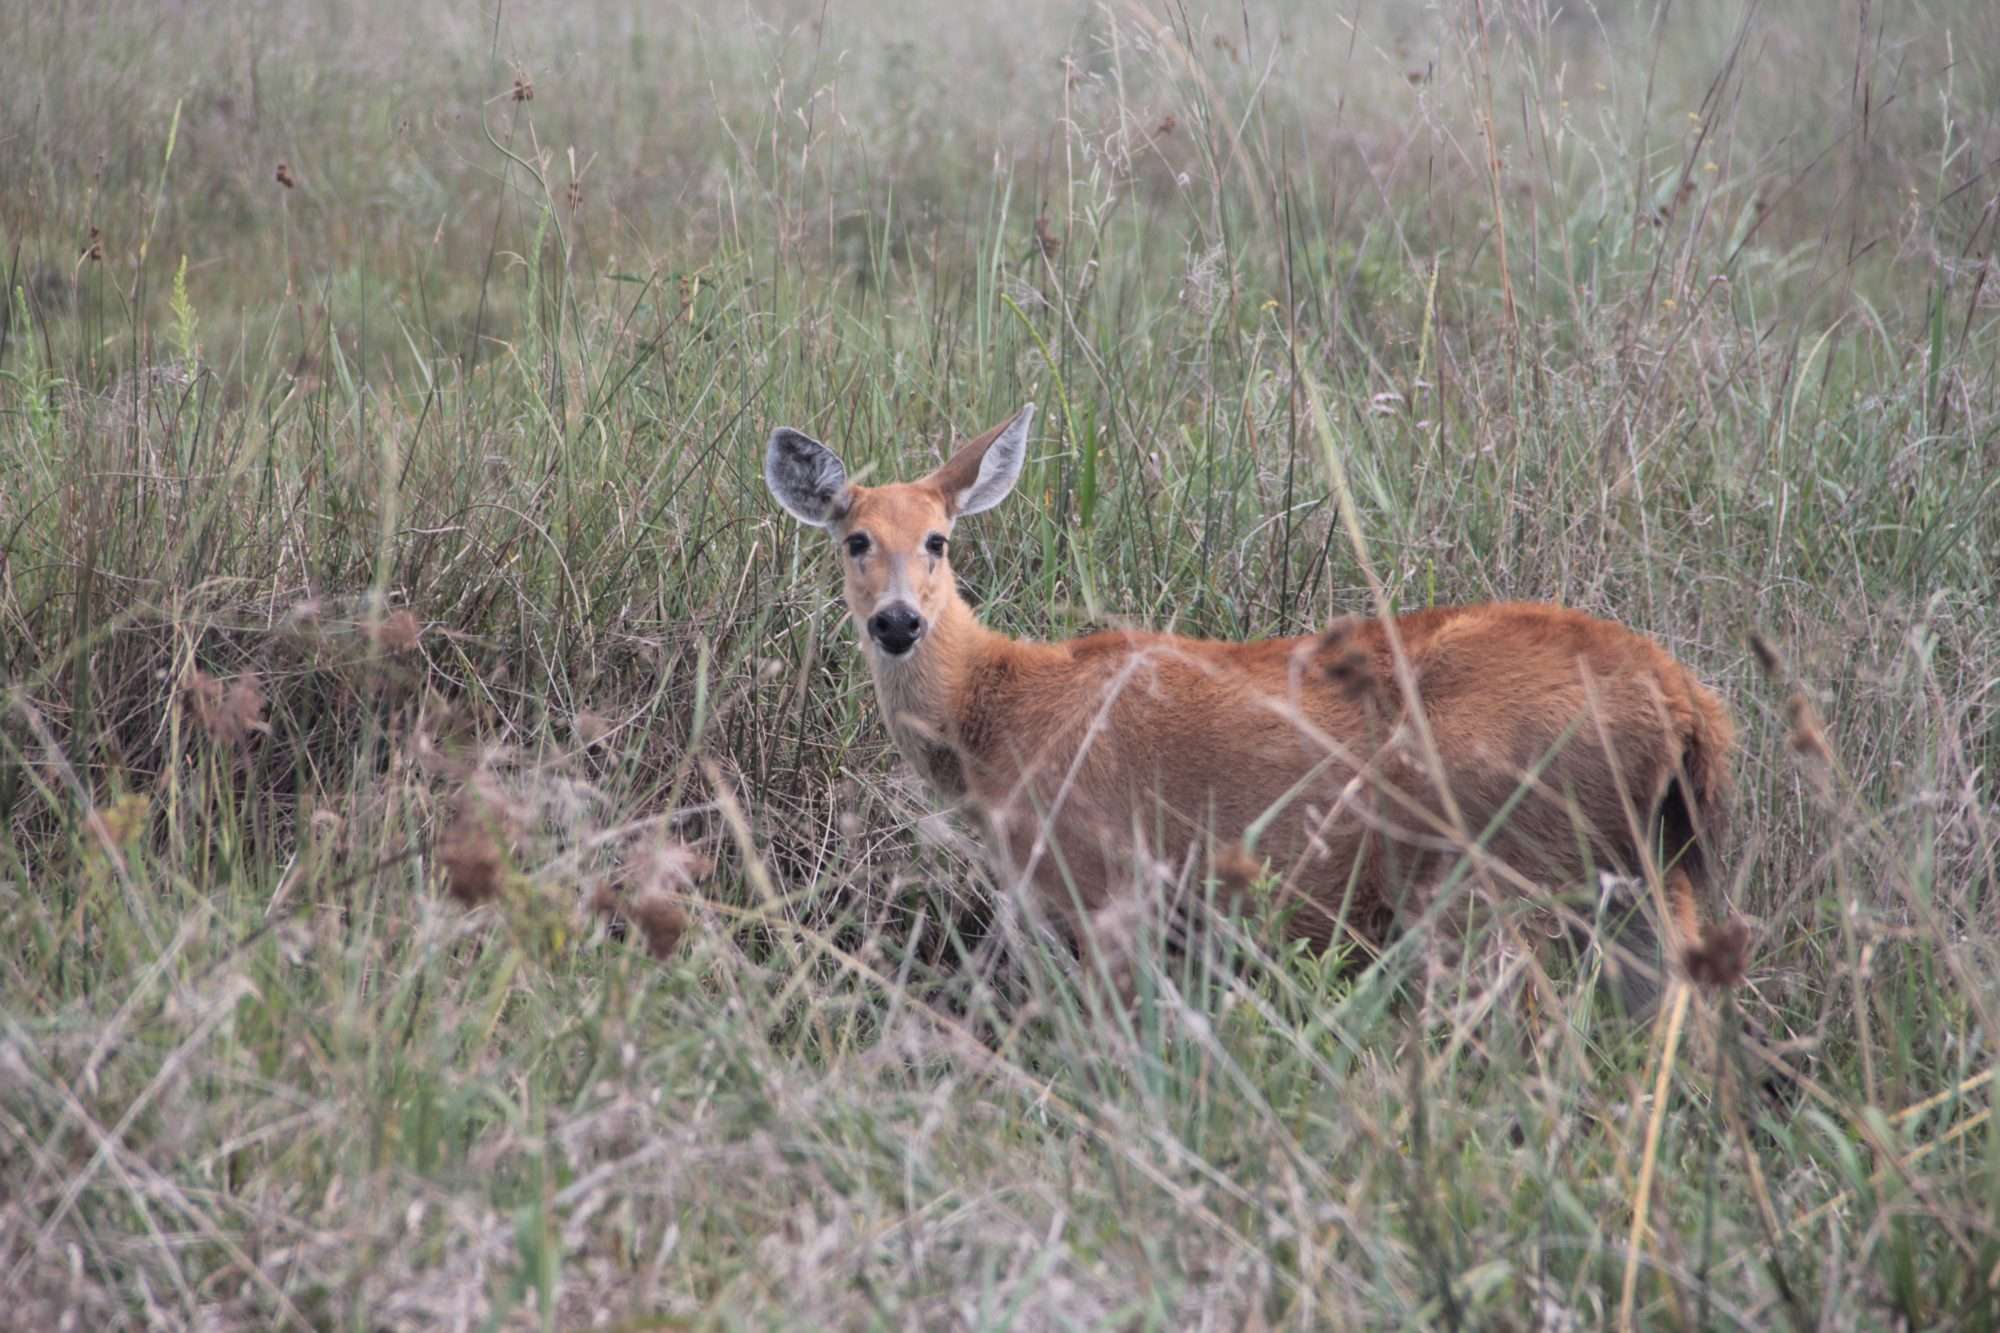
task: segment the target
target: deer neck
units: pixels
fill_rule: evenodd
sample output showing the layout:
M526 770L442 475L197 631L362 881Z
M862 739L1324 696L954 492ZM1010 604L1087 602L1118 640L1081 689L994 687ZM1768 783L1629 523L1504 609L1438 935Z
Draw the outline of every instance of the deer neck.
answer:
M955 593L943 612L934 619L916 649L904 660L890 660L871 648L869 658L883 716L894 741L913 767L943 794L955 798L966 793L965 758L959 726L965 692L979 661L1005 638L981 625L971 608Z

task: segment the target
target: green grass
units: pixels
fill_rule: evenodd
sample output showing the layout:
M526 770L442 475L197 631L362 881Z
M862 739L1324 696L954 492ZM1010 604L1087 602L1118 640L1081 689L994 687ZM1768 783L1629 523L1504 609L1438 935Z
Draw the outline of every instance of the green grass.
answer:
M0 0L8 85L0 120L0 914L0 1291L21 1327L628 1327L1600 1327L1650 1328L2000 1326L2000 1143L1991 1120L2000 874L2000 276L1995 274L2000 12L1988 4L1527 7L1217 7L1015 3L935 25L909 0L741 7L43 6ZM1236 638L1298 631L1367 607L1370 570L1402 607L1499 596L1559 599L1651 632L1727 695L1745 733L1727 898L1760 928L1749 985L1695 998L1684 1037L1606 1017L1592 988L1564 974L1531 1025L1490 958L1435 974L1412 947L1367 970L1231 937L1217 960L1153 954L1134 1013L1105 1013L1068 956L997 900L974 845L891 754L821 546L769 502L757 468L771 426L810 429L872 478L908 475L1031 396L1046 410L1019 494L954 537L965 585L995 626L1050 636L1120 621ZM1737 1003L1809 1059L1812 1084L1789 1110L1741 1094ZM689 919L663 960L587 906L610 891ZM1368 565L1338 517L1328 445L1348 485ZM1816 713L1831 754L1800 752Z

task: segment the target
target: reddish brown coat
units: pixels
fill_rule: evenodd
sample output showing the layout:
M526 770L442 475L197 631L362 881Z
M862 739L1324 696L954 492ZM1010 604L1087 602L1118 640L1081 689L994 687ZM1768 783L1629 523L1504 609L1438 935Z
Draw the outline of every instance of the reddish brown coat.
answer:
M1002 878L1033 884L1042 903L1068 917L1099 912L1137 884L1241 865L1246 835L1294 908L1292 929L1323 942L1339 920L1373 944L1451 875L1469 840L1484 845L1472 877L1503 894L1577 885L1591 868L1639 873L1657 848L1667 858L1670 929L1684 947L1698 940L1712 854L1727 817L1734 730L1719 699L1655 642L1622 626L1553 605L1502 603L1426 610L1394 618L1352 617L1319 635L1238 644L1117 630L1063 642L1016 641L984 628L961 596L939 543L963 508L986 509L1010 488L1020 460L988 458L997 438L1017 455L1025 439L1026 413L962 447L945 466L919 482L855 488L816 442L773 444L767 473L788 510L832 529L845 555L848 604L862 633L890 732L919 772L987 817ZM886 604L915 610L922 637L899 653L869 640L871 620Z

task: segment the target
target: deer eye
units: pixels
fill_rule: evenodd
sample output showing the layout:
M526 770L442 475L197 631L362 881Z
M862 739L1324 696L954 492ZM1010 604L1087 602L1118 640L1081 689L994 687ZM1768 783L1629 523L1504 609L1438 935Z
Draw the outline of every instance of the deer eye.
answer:
M934 558L940 558L944 555L946 547L946 538L941 534L932 533L928 536L925 543L925 551Z
M846 550L851 557L858 559L867 553L871 545L869 537L862 533L855 533L848 536L846 540Z

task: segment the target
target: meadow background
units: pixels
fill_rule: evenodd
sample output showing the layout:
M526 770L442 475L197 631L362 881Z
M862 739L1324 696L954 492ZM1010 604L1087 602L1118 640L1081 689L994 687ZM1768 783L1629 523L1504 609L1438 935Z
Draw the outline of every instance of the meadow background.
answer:
M1991 1118L2000 828L1999 8L1983 0L1265 3L849 0L0 4L0 1300L14 1328L954 1327L1991 1328L2000 1325L2000 1139ZM954 538L960 575L993 624L1037 636L1126 621L1235 638L1302 631L1368 606L1371 573L1401 606L1502 596L1558 599L1654 633L1731 700L1745 740L1726 896L1759 931L1747 984L1693 1001L1686 1038L1609 1017L1584 983L1527 1017L1490 972L1438 976L1404 949L1361 971L1231 936L1222 959L1157 955L1135 1012L1103 1012L1063 952L1005 910L968 840L890 753L822 545L769 502L757 468L771 426L800 426L876 478L907 475L1030 397L1045 408L1021 492ZM1788 1104L1761 1099L1736 1014L1754 1015L1808 1075Z

